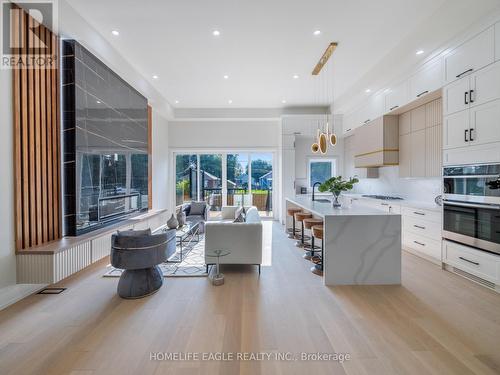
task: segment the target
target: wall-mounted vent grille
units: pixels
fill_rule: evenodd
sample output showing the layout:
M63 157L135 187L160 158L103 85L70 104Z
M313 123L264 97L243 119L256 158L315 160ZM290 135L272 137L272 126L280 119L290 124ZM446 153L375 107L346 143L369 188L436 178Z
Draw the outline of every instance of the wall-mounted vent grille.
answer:
M462 270L455 267L453 267L453 272L455 273L471 280L489 288L495 290L495 284L487 280L481 278L477 276Z

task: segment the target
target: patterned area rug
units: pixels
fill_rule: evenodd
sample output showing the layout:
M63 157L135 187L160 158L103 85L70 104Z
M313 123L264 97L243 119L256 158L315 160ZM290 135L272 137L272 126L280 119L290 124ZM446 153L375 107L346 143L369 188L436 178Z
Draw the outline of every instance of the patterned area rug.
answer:
M204 238L201 234L199 243L191 243L183 248L183 261L180 263L173 263L167 262L159 265L164 277L205 277L209 275L206 272L206 267L204 257L204 251L205 243ZM102 277L120 277L123 270L115 268L109 265L106 272ZM179 257L178 249L169 259L178 259Z

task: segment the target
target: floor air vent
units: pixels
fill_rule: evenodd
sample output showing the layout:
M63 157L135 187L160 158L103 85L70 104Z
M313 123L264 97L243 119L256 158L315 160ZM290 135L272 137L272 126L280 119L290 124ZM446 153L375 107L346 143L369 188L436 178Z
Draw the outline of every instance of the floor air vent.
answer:
M491 282L481 278L477 276L462 270L455 267L453 267L453 272L464 277L469 279L482 285L494 290L495 288L495 284Z
M37 294L59 294L63 292L67 288L61 288L51 287L47 287L49 288L45 288L38 292Z

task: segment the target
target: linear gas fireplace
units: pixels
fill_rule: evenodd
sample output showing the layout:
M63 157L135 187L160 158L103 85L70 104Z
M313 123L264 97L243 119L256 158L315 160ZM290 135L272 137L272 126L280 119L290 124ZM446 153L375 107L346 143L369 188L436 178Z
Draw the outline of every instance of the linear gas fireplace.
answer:
M63 190L65 235L74 236L96 229L138 213L148 209L148 136L147 99L129 85L97 58L74 40L63 40L62 45L62 104L64 183Z

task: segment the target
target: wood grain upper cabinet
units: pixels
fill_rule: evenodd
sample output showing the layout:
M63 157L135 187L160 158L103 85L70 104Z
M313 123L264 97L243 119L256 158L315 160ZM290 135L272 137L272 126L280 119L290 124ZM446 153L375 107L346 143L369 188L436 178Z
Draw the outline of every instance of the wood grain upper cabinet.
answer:
M347 178L356 176L359 178L378 178L378 168L355 168L354 159L354 136L352 135L344 138L344 176Z
M411 139L410 137L411 144L410 165L411 177L426 177L426 139L425 128L411 133Z
M449 53L445 58L444 62L445 70L445 82L449 83L475 71L493 62L495 58L495 27L491 25L491 27L480 33L471 39L462 44Z
M406 81L394 86L394 88L389 88L385 96L385 113L390 112L404 105L408 102L408 81L404 80Z
M421 97L442 87L443 79L443 61L441 57L438 57L428 62L416 73L411 77L409 81L410 101Z
M411 157L411 133L401 134L399 140L399 177L411 177L410 163Z
M378 167L388 165L398 165L398 148L399 144L398 127L398 116L385 115L378 118L360 127L356 128L354 136L355 167L359 168Z

